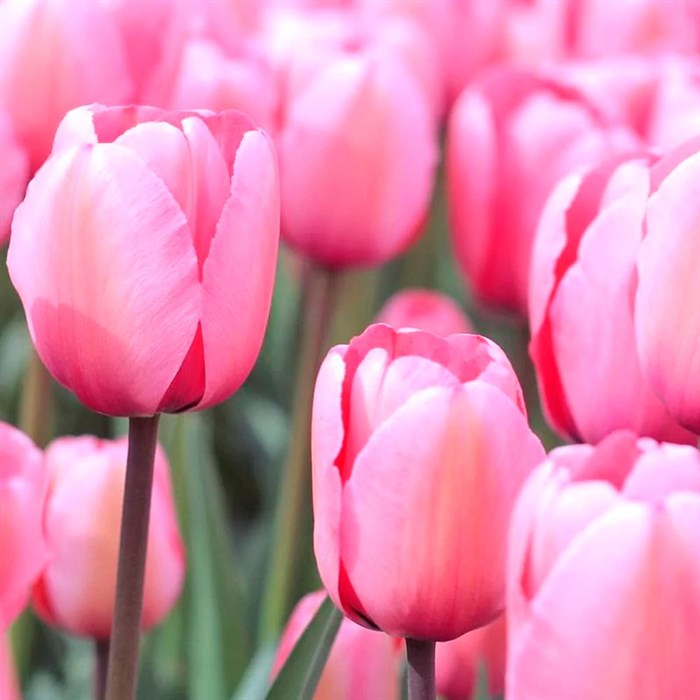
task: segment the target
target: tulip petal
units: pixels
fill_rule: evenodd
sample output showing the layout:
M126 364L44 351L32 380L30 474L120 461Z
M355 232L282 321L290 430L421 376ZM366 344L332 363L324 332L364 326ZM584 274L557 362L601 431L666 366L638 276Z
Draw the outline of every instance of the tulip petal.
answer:
M116 415L141 415L155 412L162 397L182 363L197 329L200 307L196 260L186 219L160 179L132 151L111 143L61 151L38 172L16 214L8 260L11 277L22 299L30 330L40 357L58 381L72 389L85 404L96 410Z
M274 152L268 139L261 131L249 131L244 135L236 155L230 197L224 206L203 270L203 300L202 327L206 365L206 390L199 407L204 408L219 402L231 395L247 377L259 353L268 319L276 266L279 234L279 189Z
M533 466L545 456L541 446L528 427L524 416L500 390L477 381L455 390L442 387L426 390L414 396L376 431L359 455L342 494L341 556L348 578L367 616L390 634L438 640L451 639L487 622L502 609L506 530L511 508L521 483ZM465 542L474 549L465 552Z
M647 233L640 247L638 262L639 281L636 300L635 315L638 349L643 372L655 392L667 406L678 422L700 435L700 273L698 269L700 258L700 207L698 203L698 184L700 180L700 153L680 163L663 181L656 192L650 197L647 208Z
M621 700L649 700L694 697L700 687L696 651L700 642L700 556L696 536L700 526L700 498L690 494L678 494L683 508L669 502L669 510L659 511L636 504L622 504L591 525L563 554L532 603L530 622L511 633L506 695L513 700L576 698L582 700L598 699L603 688L607 696ZM582 619L586 624L586 634L571 632L581 628ZM688 548L689 537L695 540Z

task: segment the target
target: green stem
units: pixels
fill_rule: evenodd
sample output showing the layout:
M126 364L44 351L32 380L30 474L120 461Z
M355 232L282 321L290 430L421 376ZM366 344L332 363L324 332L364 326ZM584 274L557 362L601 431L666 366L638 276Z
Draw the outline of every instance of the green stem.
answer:
M306 511L310 508L310 430L311 410L316 374L322 358L335 303L338 274L332 271L310 266L305 291L301 339L293 401L290 437L286 459L282 471L275 516L270 566L265 585L259 637L260 642L276 641L285 622L290 609L296 564L302 557L300 537Z
M411 639L405 639L408 666L407 670L408 700L435 700L436 696L435 687L435 642Z
M44 447L49 441L52 431L52 412L51 377L39 358L33 347L28 358L23 381L20 406L19 427L40 447Z
M159 415L149 417L134 417L129 419L129 441L121 529L115 605L107 675L106 700L132 700L135 696L139 653L145 567L147 548L154 460Z
M104 700L105 696L107 676L107 669L110 645L108 639L94 639L94 657L95 661L94 670L94 681L93 694L94 700Z

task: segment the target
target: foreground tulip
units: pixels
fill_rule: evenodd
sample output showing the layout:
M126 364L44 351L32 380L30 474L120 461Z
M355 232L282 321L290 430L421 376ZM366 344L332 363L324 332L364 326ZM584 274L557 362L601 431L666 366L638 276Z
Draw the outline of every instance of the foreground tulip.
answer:
M604 697L619 700L657 700L661 698L696 698L700 693L700 667L697 662L700 643L700 453L694 447L664 444L619 431L595 447L586 445L558 448L525 485L512 518L509 554L508 610L509 626L507 697L512 700L594 700Z
M10 235L10 226L15 209L22 199L28 179L29 171L28 157L24 149L18 142L8 114L0 108L0 151L3 155L3 163L0 169L0 244L1 246Z
M636 142L632 133L622 128L613 128L584 95L562 82L548 78L544 74L505 67L488 72L462 93L451 113L447 156L448 200L451 228L457 259L473 291L483 303L525 315L527 310L528 277L532 244L542 208L552 187L564 176L580 168L593 165L608 155L630 147Z
M4 0L0 5L0 105L8 111L16 128L19 140L29 154L31 170L35 171L48 156L56 128L67 111L80 105L95 102L118 104L131 100L133 90L125 52L118 30L102 3L91 0Z
M2 635L24 606L29 598L30 589L46 560L46 545L43 526L44 510L47 485L47 475L43 457L40 451L23 432L0 421L0 635Z
M50 482L45 519L49 560L34 588L33 606L45 620L72 633L100 639L106 639L111 632L127 450L127 440L106 441L88 436L58 438L46 448L46 461ZM184 549L178 529L167 460L159 448L156 452L151 508L142 625L144 629L160 622L176 602L181 589L185 570ZM80 494L80 507L76 507L76 494Z
M384 52L369 50L336 56L302 83L290 98L279 140L283 236L290 245L318 263L331 268L379 264L401 253L416 239L427 214L437 154L436 137L431 109L421 87L404 62Z
M455 335L445 338L418 331L399 331L382 324L371 326L359 337L330 351L320 370L315 391L312 424L314 543L321 579L334 602L351 620L396 636L435 641L450 640L491 621L504 609L505 539L511 507L522 481L543 456L542 446L528 427L519 384L503 352L489 340L476 335Z
M632 429L635 433L673 442L695 442L698 438L686 429L700 430L700 316L687 306L700 297L700 278L697 273L700 237L697 185L700 169L700 141L689 142L659 160L653 157L614 162L562 182L550 197L541 220L534 249L530 285L531 355L535 364L544 407L552 424L563 434L593 444L617 429Z
M141 415L208 407L223 400L237 389L251 369L261 345L271 300L278 241L278 185L274 153L268 138L240 113L167 113L147 108L90 108L75 109L66 116L57 134L54 155L37 174L15 216L8 260L11 278L20 295L37 352L53 376L93 410L114 415Z
M21 697L16 677L9 641L4 633L0 633L0 697L4 700L21 700Z
M445 336L456 333L472 333L471 325L468 319L456 301L449 297L433 290L415 289L406 289L398 292L391 297L377 315L377 322L384 323L395 328L413 328L426 331L436 335Z
M480 673L485 672L488 680L488 689L491 696L503 696L505 681L506 641L506 618L503 614L490 624L466 634L452 641L438 644L436 651L436 688L438 693L447 700L470 700L478 686Z
M400 696L399 682L402 647L401 642L380 632L368 630L348 620L342 621L314 695L313 700L366 700L372 698L384 700L398 700ZM272 674L276 676L323 601L326 593L320 591L306 595L295 607L282 636L273 667Z

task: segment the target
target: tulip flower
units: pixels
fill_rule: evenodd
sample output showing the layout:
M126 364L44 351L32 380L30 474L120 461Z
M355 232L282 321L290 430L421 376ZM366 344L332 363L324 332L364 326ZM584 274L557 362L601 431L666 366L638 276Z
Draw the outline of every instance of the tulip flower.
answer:
M559 432L574 439L595 443L617 429L628 429L640 435L666 441L696 443L697 437L687 430L700 428L700 371L698 350L700 317L688 311L689 300L699 298L700 290L695 262L698 255L698 216L696 194L700 141L689 142L659 160L651 156L614 162L564 180L553 192L545 208L535 242L530 283L531 354L536 369L542 400L550 422Z
M329 57L327 65L311 72L305 79L289 83L297 89L290 95L278 141L282 200L282 235L291 246L321 265L332 268L379 264L399 254L414 241L427 214L437 156L435 124L425 93L404 61L387 52L369 49Z
M469 700L478 686L480 672L485 672L488 680L488 689L491 696L503 696L505 683L506 643L506 618L503 614L491 623L449 642L438 644L436 650L436 686L438 694L448 700Z
M503 66L485 74L462 93L452 111L449 125L447 159L448 203L452 236L457 259L474 293L484 303L525 315L527 310L528 277L532 245L541 211L551 189L560 178L577 169L593 165L609 155L632 146L636 141L634 135L621 127L613 128L583 95L562 82L547 78L544 74Z
M398 331L378 323L350 342L332 349L322 364L316 384L312 421L312 461L315 552L321 578L334 603L353 621L398 636L422 640L444 641L455 638L494 619L504 609L505 541L511 506L523 480L544 455L540 442L528 427L520 386L504 353L488 339L473 335L454 335L443 338L419 331Z
M9 641L4 633L0 635L0 697L4 700L21 700L21 698L13 662Z
M8 424L0 422L0 553L0 635L1 637L25 605L29 597L31 586L45 563L47 554L43 525L44 509L47 486L47 474L42 453L25 434Z
M10 226L15 209L22 199L28 179L29 171L28 157L24 149L18 142L9 117L4 110L0 108L0 151L3 155L3 164L0 170L0 245L9 238Z
M127 450L126 438L110 441L85 436L58 438L47 447L45 455L50 482L47 500L45 525L50 558L34 588L33 603L36 610L46 621L71 633L102 639L109 637L112 624ZM162 450L158 447L155 459L142 620L144 630L160 622L176 602L182 586L185 568L184 550L177 523L167 460ZM78 493L80 507L75 506Z
M400 641L379 632L369 630L345 619L341 624L315 691L313 700L366 700L372 698L384 700L399 700L401 694L399 685L402 648ZM281 638L271 675L277 675L323 601L326 592L318 591L307 595L299 601L292 613Z
M527 482L519 498L512 518L509 547L508 598L509 633L506 696L511 700L593 700L603 697L618 700L657 700L661 698L695 698L700 692L700 667L697 662L700 645L700 454L694 447L658 443L621 430L595 446L581 445L557 448Z
M104 108L96 106L76 109L66 116L56 136L55 152L29 185L25 201L17 208L8 258L10 276L20 296L37 352L53 376L93 410L114 415L143 416L159 412L206 408L225 399L239 387L251 369L260 348L270 306L278 243L278 184L274 153L268 138L240 113L168 113L148 108Z
M377 315L377 322L384 323L395 328L413 328L426 331L436 335L445 336L456 333L472 333L471 325L468 319L460 307L453 299L436 291L420 289L405 289L398 292L391 297Z
M0 105L8 112L17 131L17 137L29 155L31 171L35 171L49 155L56 128L67 111L80 105L96 102L117 104L130 101L133 91L125 51L118 30L103 3L92 0L4 0L0 5Z

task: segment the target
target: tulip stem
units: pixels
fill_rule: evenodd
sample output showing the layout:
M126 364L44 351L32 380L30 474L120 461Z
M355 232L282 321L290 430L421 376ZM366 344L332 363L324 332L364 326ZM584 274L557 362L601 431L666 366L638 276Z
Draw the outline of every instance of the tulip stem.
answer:
M133 700L136 690L146 558L154 462L159 415L149 417L133 417L129 419L129 439L121 529L115 604L107 674L106 700Z
M286 458L282 471L275 516L270 566L265 584L259 638L259 642L276 642L291 608L297 561L304 559L302 530L306 513L310 511L310 431L311 409L316 375L322 358L335 304L338 274L333 271L311 265L308 269L302 314L303 314L301 337L293 398L290 436Z
M23 380L19 422L21 429L40 447L44 447L49 441L52 431L52 397L51 378L35 350L31 349L28 359Z
M408 700L435 700L436 696L435 685L435 641L429 641L410 639L405 639L408 668L407 678L408 684Z
M107 676L107 669L110 645L108 639L95 639L95 662L94 685L94 700L104 700L105 696Z

